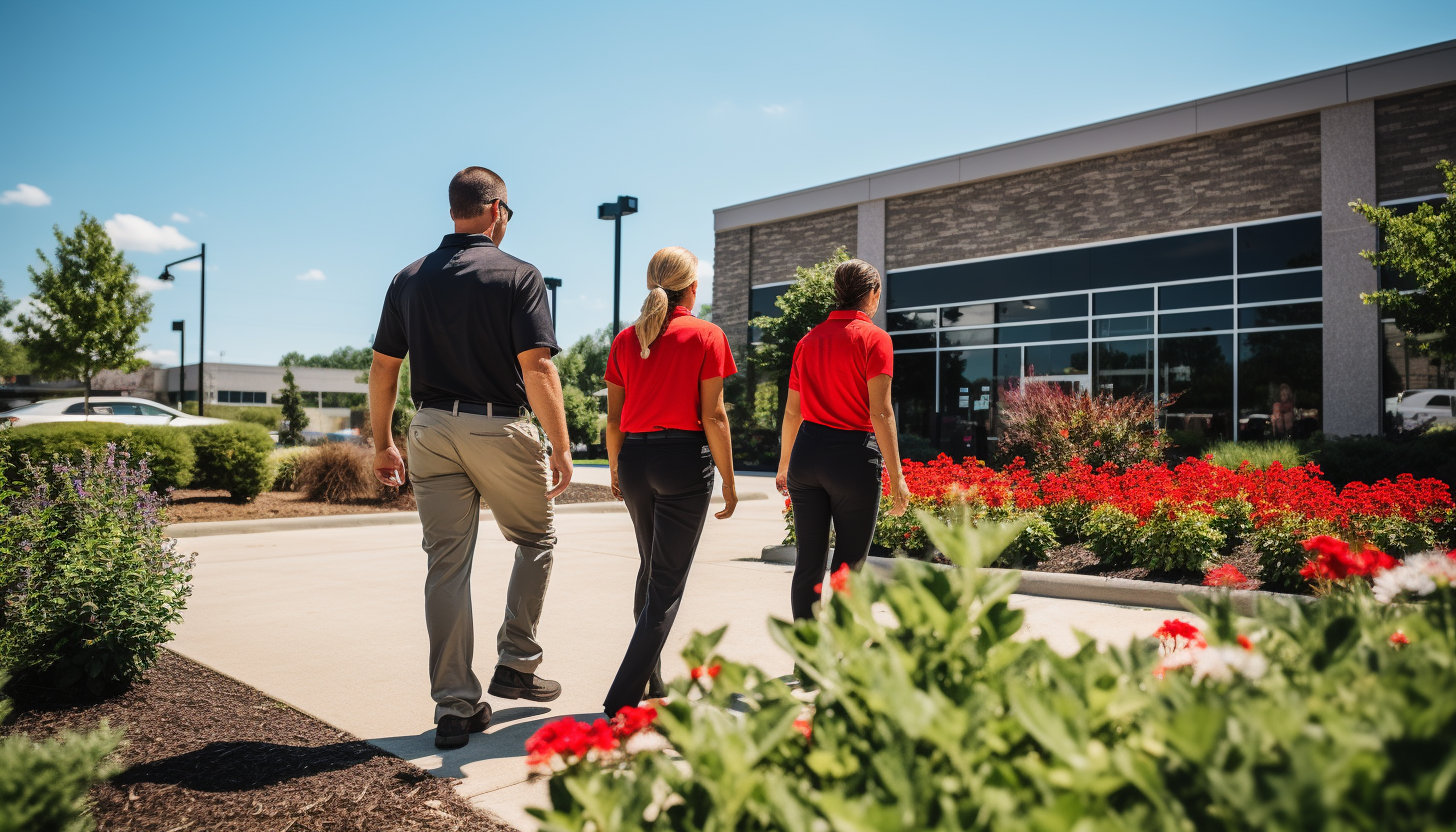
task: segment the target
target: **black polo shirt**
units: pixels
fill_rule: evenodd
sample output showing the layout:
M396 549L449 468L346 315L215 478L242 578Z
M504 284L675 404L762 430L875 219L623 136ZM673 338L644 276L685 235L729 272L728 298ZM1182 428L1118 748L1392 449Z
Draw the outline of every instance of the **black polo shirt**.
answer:
M385 355L411 359L411 395L416 403L440 399L519 406L528 404L517 354L536 348L549 348L553 355L559 351L552 324L547 290L540 272L534 266L500 251L486 234L447 234L437 250L407 267L392 278L372 348Z

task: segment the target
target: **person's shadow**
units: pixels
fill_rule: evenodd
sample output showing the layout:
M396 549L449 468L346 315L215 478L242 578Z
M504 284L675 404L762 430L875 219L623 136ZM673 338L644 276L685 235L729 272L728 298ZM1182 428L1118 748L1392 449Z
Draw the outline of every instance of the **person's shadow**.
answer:
M569 717L588 722L605 717L605 712L566 714L552 714L549 708L536 706L507 708L496 711L486 732L472 735L468 744L461 749L443 750L433 747L434 728L415 735L369 739L369 743L403 759L414 760L434 756L441 758L441 766L426 769L437 777L464 778L463 766L485 760L525 757L525 742L545 724ZM526 764L521 763L523 778Z

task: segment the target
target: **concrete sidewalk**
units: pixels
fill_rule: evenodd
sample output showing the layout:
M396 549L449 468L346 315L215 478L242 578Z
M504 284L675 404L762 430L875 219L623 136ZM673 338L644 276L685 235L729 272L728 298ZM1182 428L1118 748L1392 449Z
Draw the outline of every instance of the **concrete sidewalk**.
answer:
M546 722L568 715L595 718L633 629L632 593L638 558L627 514L560 514L559 545L540 634L547 656L540 673L563 682L564 696L549 705L491 700L496 715L490 731L456 752L434 750L422 607L423 559L418 525L284 531L183 539L179 549L199 552L193 597L171 648L440 775L461 778L460 792L476 804L526 831L536 827L523 808L545 804L545 786L526 783L523 741ZM792 664L771 640L764 625L769 616L788 617L789 567L758 562L759 549L784 537L779 500L742 502L730 521L709 520L683 606L663 658L669 678L687 672L678 655L689 634L730 624L723 654L784 675ZM1074 626L1108 642L1151 633L1169 613L1081 602L1016 596L1014 603L1029 612L1024 636L1046 636L1058 649L1075 650ZM478 672L484 681L493 667L493 650L513 548L489 527L482 529L473 576ZM772 479L743 477L738 490L772 491ZM578 470L595 481L607 473Z

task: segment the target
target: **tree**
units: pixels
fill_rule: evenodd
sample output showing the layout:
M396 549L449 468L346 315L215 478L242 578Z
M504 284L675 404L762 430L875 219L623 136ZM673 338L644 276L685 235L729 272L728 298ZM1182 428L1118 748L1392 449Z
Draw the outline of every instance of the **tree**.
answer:
M30 372L31 364L25 351L20 345L0 336L0 378L7 378ZM0 282L0 321L8 316L15 306L15 302L4 295L3 290L3 282Z
M295 366L317 368L328 368L362 370L369 370L372 360L372 349L365 347L358 348L343 346L326 355L322 354L306 357L301 352L291 351L285 354L278 363L279 366Z
M595 399L575 386L567 385L563 387L563 399L567 422L569 440L573 445L582 444L595 444L598 438L599 416L599 408Z
M97 372L114 369L131 372L148 364L138 356L140 332L150 321L152 302L133 280L136 270L115 247L99 221L84 212L74 234L66 237L57 225L52 228L57 243L54 264L37 248L43 269L27 268L35 287L32 310L19 316L16 327L20 342L40 375L54 377L80 377L85 383L86 405L88 412L92 381Z
M762 316L753 319L750 324L761 331L760 345L750 349L748 357L753 366L778 384L779 413L783 412L788 392L788 378L795 346L812 328L825 321L834 307L833 275L839 264L852 259L842 245L827 260L806 268L796 267L795 284L775 300L775 305L782 311L778 317Z
M284 387L277 400L282 407L283 426L280 432L280 444L291 446L303 444L303 430L309 425L309 420L304 410L301 392L296 382L291 366L285 365L286 369L283 377Z
M553 359L564 385L576 386L588 395L603 388L606 368L613 336L607 327L580 338L567 350L560 353Z
M1414 342L1418 351L1449 357L1456 356L1456 267L1456 164L1443 160L1436 165L1444 175L1444 189L1448 199L1438 204L1421 204L1411 213L1399 216L1393 208L1370 205L1360 200L1350 203L1352 209L1377 227L1381 237L1380 250L1360 252L1373 266L1389 268L1415 283L1415 292L1404 293L1394 288L1384 288L1361 296L1365 304L1379 304L1382 316L1390 315L1402 331L1409 333L1440 333L1436 338Z

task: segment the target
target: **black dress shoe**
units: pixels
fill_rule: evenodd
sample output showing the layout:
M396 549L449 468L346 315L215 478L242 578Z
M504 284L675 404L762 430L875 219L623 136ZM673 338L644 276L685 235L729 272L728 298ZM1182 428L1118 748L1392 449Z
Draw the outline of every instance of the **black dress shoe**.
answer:
M442 716L438 723L434 743L435 747L442 749L453 749L463 747L468 743L470 734L484 731L488 727L492 714L492 709L488 704L482 703L481 711L468 718L451 715Z
M561 693L561 685L557 682L543 679L535 675L503 666L497 666L488 688L488 693L493 696L508 699L525 699L538 702L548 702L557 699Z

